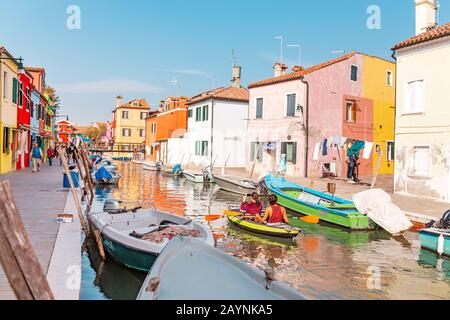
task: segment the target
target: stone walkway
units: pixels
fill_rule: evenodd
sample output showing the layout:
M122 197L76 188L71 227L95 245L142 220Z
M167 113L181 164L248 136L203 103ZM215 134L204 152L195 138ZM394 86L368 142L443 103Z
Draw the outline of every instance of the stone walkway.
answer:
M57 213L63 212L67 196L67 192L62 185L62 170L60 166L50 167L44 164L40 173L32 173L30 169L9 173L4 175L0 175L0 181L10 180L15 200L21 214L23 221L36 253L45 273L47 273L55 242L59 227L59 225L55 222ZM0 265L0 300L11 299L15 299L7 280Z

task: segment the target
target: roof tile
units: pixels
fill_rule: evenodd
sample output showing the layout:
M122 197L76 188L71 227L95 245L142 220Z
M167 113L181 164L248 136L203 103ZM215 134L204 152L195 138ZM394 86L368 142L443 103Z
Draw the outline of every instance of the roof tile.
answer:
M395 45L392 49L392 50L396 50L407 47L437 39L442 38L448 36L450 36L450 22L441 26L435 27L425 32L415 36L409 39L399 43Z

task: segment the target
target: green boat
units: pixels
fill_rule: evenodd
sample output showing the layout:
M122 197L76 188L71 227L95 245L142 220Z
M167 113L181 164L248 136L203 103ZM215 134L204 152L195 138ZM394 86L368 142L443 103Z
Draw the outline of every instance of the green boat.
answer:
M265 176L264 182L269 193L277 196L279 204L287 208L296 213L311 216L317 216L322 221L348 228L351 230L367 230L374 229L375 225L370 220L367 215L358 212L353 202L314 190L306 188L286 180L284 178L271 176Z
M112 214L107 212L89 215L89 220L94 229L101 231L102 243L107 254L120 263L127 267L141 271L148 272L158 256L164 248L170 241L166 237L160 243L143 240L138 237L160 230L165 227L171 225L177 225L187 230L192 229L197 231L201 234L200 241L204 242L208 245L215 246L215 240L209 228L201 223L194 222L187 218L177 216L153 210L146 210L134 213Z

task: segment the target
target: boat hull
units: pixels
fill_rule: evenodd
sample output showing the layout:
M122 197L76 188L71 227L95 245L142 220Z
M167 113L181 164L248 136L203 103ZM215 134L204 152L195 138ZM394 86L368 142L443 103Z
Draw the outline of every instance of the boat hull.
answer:
M207 183L215 183L214 177L213 179L209 181L205 181L202 173L195 173L187 171L183 171L183 175L186 180L190 181L190 182L202 184Z
M272 227L262 224L258 224L248 221L241 219L237 217L228 216L229 221L235 226L241 229L254 233L269 236L283 238L294 238L299 234L300 230L296 228L288 227L290 228L284 228Z
M237 182L240 180L235 180L230 178L222 177L214 176L215 181L219 187L220 188L226 191L242 195L247 195L257 191L257 187L247 187L242 185Z
M450 230L445 233L434 229L424 229L419 232L421 245L422 248L425 249L438 253L438 244L439 238L441 234L444 234L444 250L443 255L450 256Z
M339 212L335 210L303 201L296 198L279 188L275 187L266 176L266 185L268 188L270 194L275 194L278 198L278 203L288 209L298 214L318 217L322 221L333 224L353 230L369 230L374 229L374 227L367 216L358 212L350 213ZM302 189L301 185L296 188ZM337 197L336 200L340 200Z

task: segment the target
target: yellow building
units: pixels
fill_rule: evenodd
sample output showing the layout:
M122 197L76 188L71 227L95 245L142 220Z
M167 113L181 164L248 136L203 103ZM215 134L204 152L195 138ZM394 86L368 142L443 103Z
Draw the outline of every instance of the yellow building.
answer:
M12 55L4 47L0 47L0 76L0 174L9 172L15 169L16 158L15 155L17 140L17 122L18 74L19 64L14 60Z
M150 107L145 99L135 99L123 104L122 97L118 96L115 110L113 112L113 120L112 125L114 142L117 144L143 144L145 141L145 120L150 111Z
M373 140L376 151L382 151L382 159L379 174L387 174L394 175L395 153L395 82L396 68L395 63L376 57L364 55L364 73L370 76L364 77L362 97L370 97L373 101ZM379 159L378 154L373 157L373 172L376 172Z

